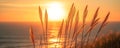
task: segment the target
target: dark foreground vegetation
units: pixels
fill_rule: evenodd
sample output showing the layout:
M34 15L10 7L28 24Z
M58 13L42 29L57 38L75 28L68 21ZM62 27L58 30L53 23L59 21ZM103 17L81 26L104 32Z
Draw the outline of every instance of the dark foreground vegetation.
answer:
M111 32L98 38L95 42L91 44L90 42L90 44L85 46L84 48L120 48L120 32Z

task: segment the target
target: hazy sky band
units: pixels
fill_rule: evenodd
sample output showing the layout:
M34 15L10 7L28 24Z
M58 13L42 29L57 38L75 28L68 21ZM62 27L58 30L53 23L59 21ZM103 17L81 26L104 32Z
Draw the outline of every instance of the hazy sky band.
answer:
M111 13L110 19L108 20L113 21L120 21L119 16L120 16L119 12L120 14L120 2L119 4L120 0L73 0L75 1L71 0L67 1L68 0L56 0L58 1L54 0L0 0L0 21L4 21L2 22L7 21L37 21L39 20L38 15L38 10L37 8L39 5L44 8L44 4L51 2L57 1L55 2L60 2L64 3L65 7L63 8L70 8L70 6L72 3L73 1L77 7L79 4L79 10L81 10L81 14L86 4L87 5L88 3L88 8L90 12L93 12L89 14L91 15L92 14L93 14L95 9L100 6L101 8L100 14L103 14L99 16L101 16L105 15L109 10ZM104 13L101 12L105 11L104 12ZM67 9L66 11L68 11Z

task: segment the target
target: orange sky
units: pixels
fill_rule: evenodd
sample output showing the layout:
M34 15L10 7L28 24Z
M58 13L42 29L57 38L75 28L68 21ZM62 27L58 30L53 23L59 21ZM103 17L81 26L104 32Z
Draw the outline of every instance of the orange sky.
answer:
M94 13L95 9L98 7L100 7L99 16L100 17L103 19L107 13L108 12L110 11L111 13L109 20L110 21L120 21L119 17L120 15L120 0L73 0L75 1L71 0L67 1L69 0L56 0L58 1L54 0L0 0L0 22L25 22L30 21L28 22L35 21L33 22L39 21L38 6L40 5L43 11L46 10L44 9L48 7L45 7L45 4L52 2L58 2L62 3L63 7L65 10L66 14L68 13L70 6L72 3L73 2L75 3L77 10L78 8L80 12L80 16L82 16L82 13L84 9L85 5L88 5L89 13L87 14L89 14L88 18L92 18L91 17ZM89 19L88 20L89 22Z

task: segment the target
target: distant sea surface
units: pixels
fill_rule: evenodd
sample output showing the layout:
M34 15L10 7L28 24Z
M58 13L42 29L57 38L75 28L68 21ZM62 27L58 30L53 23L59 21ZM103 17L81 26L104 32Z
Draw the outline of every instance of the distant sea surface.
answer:
M29 23L31 22L26 23L18 22L20 23L14 22L0 22L0 48L32 48L32 44L29 36L29 30L30 26L32 26L35 34L39 34L40 31L41 33L41 25L38 23ZM110 22L109 25L108 23L106 27L105 25L105 28L101 31L103 32L107 32L111 31L116 32L120 32L120 22ZM59 29L59 25L61 24L57 23L50 23L49 26L49 30L48 28L49 32L49 35L51 35L51 38L55 36L56 35L51 34L56 31L57 33L58 31L57 30Z

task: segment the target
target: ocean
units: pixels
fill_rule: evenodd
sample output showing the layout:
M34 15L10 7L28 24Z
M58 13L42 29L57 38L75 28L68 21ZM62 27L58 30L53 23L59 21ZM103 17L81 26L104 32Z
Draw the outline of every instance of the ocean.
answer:
M40 35L42 31L40 23L32 22L34 23L30 22L26 22L28 23L22 22L0 22L0 48L33 48L30 38L29 31L30 26L34 27L33 28L33 31L36 37L35 36L36 42L40 42L38 41L37 41L39 33ZM111 22L107 24L104 28L103 30L102 28L102 32L107 32L111 31L116 32L120 32L120 22ZM59 29L60 25L60 23L50 23L48 27L49 29L48 30L49 34L48 32L49 38L54 38L58 35L56 35ZM97 30L92 31L94 32Z

